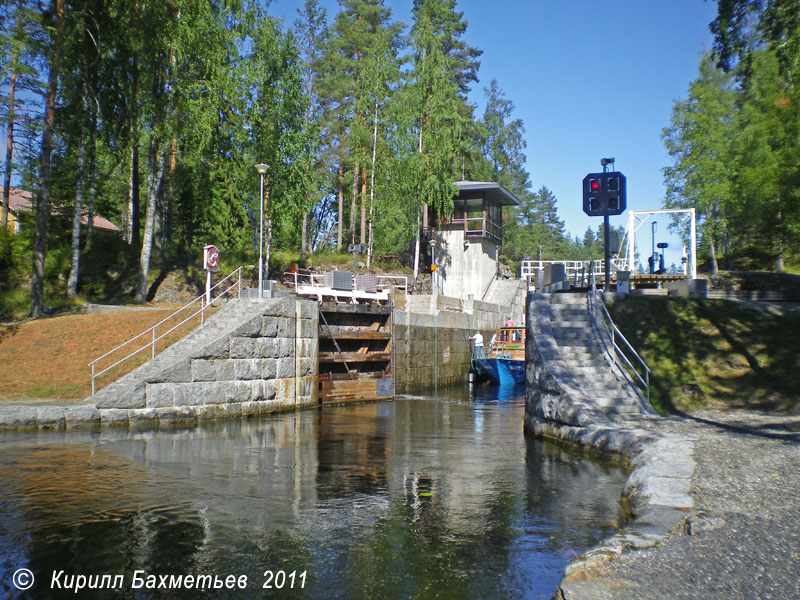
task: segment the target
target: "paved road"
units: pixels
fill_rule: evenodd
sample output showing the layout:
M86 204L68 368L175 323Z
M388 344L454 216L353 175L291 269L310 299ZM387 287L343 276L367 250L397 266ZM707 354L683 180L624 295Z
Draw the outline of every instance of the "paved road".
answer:
M688 436L694 440L696 468L692 488L696 506L688 516L685 528L671 535L655 548L628 552L604 565L603 571L577 587L575 597L596 599L637 600L674 598L735 599L800 599L800 417L769 416L750 413L705 411L682 418L670 418L661 422L659 429Z

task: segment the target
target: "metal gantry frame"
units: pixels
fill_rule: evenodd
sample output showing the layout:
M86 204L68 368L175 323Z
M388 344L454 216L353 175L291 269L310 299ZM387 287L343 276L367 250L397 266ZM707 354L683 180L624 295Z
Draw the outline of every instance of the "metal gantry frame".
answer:
M696 233L696 212L694 208L687 209L667 209L636 211L629 211L626 233L627 239L625 261L626 268L633 274L635 257L635 235L639 228L646 223L651 216L658 214L683 215L679 219L685 223L689 220L690 234L689 265L689 276L692 280L697 278L697 267L696 252L697 248Z

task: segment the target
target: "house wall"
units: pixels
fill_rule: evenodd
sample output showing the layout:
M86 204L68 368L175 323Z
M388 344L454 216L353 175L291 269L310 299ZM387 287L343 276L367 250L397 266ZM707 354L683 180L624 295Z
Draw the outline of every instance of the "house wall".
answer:
M471 297L476 300L482 300L483 296L496 275L498 267L498 247L496 243L482 238L471 238L468 249L464 247L465 235L464 229L439 231L436 233L437 243L435 250L438 269L436 279L439 284L439 294L467 301Z

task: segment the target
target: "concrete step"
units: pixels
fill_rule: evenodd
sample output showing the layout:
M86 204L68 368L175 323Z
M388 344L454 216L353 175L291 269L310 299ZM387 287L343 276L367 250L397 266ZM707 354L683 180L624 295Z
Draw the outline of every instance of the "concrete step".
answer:
M622 410L631 409L638 410L638 404L637 399L627 396L618 396L598 396L593 398L594 404L605 411L611 409Z
M550 301L551 305L562 304L573 304L586 303L586 295L582 293L578 293L574 294L570 293L555 293L551 295Z
M559 348L561 358L558 360L571 361L576 366L605 363L606 362L604 353L598 349L588 349L581 347L573 347L565 346Z
M574 336L578 335L592 338L596 337L595 332L588 324L582 324L574 325L567 323L554 322L550 325L554 336L563 335L570 335Z
M564 381L572 384L593 395L602 396L627 397L628 386L625 383L618 381L613 382L587 379L582 379L565 377Z
M556 339L557 345L561 348L569 350L576 350L589 353L602 354L602 348L596 342L596 340L589 341L581 339L569 338L563 338L561 339Z
M555 317L551 319L551 326L556 327L571 327L591 329L592 327L592 323L588 316L573 316L569 316L564 318L557 318Z
M551 304L550 309L552 315L589 315L585 305L573 304Z

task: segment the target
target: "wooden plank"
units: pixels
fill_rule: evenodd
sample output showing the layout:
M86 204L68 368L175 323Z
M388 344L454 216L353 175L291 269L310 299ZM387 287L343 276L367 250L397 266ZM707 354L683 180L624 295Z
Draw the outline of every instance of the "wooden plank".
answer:
M319 362L322 363L336 362L340 363L344 361L348 362L360 362L387 361L391 361L391 353L379 352L361 354L357 352L319 352Z
M338 341L345 340L390 340L392 336L391 332L356 330L337 330L337 328L332 326L330 332L327 331L327 328L319 331L319 339L329 339L334 338Z
M320 394L322 404L330 404L372 401L389 399L393 396L388 396L384 395L378 396L378 379L354 380L326 381L321 385Z
M392 307L364 304L336 304L325 302L320 305L320 311L324 311L328 313L347 313L370 314L374 314L387 315L391 314Z
M387 370L377 370L379 371L358 372L358 379L377 379L387 377ZM327 373L325 379L326 380L332 380L336 381L347 380L353 380L349 373ZM321 375L320 378L322 380Z

